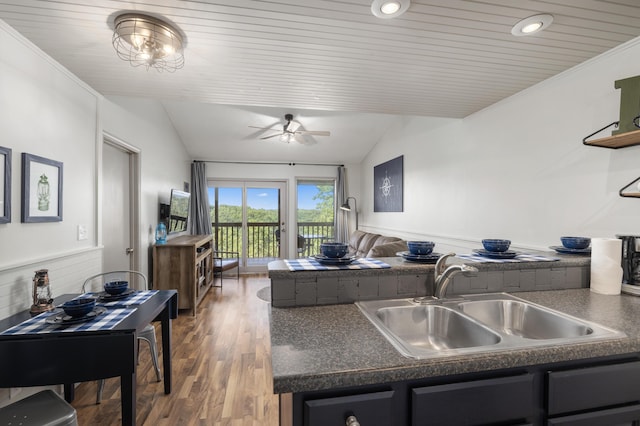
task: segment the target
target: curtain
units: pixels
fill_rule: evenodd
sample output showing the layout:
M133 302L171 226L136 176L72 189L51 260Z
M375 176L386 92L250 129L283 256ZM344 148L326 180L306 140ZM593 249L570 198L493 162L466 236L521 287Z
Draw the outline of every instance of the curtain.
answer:
M346 168L340 165L337 170L336 193L336 241L348 243L349 239L348 214L349 212L345 211L340 208L347 198L346 187Z
M191 196L191 233L194 235L208 235L212 234L212 227L211 223L206 174L206 163L202 162L193 162L191 168L192 191Z

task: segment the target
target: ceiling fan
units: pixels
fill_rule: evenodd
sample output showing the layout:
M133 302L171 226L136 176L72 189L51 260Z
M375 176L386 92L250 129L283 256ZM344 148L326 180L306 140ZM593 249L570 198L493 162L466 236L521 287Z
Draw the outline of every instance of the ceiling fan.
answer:
M293 120L293 114L286 114L284 117L286 121L281 132L260 138L261 140L270 139L276 137L280 137L280 141L287 143L294 141L302 144L309 145L315 143L315 140L305 138L305 136L331 136L329 131L306 131L299 122ZM264 130L274 130L271 128L264 128L253 126L248 127Z

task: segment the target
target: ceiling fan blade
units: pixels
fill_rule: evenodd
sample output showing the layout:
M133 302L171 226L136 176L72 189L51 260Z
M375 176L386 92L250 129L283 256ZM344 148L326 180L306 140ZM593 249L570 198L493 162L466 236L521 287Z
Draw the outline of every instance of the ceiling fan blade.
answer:
M253 126L249 126L247 127L256 129L265 130L274 130L270 127L261 127Z
M330 136L330 132L328 131L312 131L300 130L302 131L297 131L294 133L299 134L305 135L322 136Z
M293 134L293 140L303 145L312 145L316 143L315 139L310 138L306 138L298 132L297 132Z
M283 135L281 134L283 133L278 133L276 134L264 137L259 138L262 140L267 139L268 139L279 136Z
M291 120L287 125L285 129L288 132L296 132L299 127L300 129L301 124L298 122Z

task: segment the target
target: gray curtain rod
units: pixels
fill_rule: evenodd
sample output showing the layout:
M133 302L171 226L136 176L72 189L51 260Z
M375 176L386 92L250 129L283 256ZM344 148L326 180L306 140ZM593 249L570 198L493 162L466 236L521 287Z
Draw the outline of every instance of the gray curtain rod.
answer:
M294 166L298 165L311 166L321 166L344 167L344 164L313 163L289 162L262 162L240 161L232 161L210 160L194 160L193 163L210 163L233 164L239 164L262 165L285 165Z

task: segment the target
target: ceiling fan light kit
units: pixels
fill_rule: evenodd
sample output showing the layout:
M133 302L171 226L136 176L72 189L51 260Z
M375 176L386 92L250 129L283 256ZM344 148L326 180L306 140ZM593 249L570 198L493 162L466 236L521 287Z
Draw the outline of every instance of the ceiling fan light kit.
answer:
M553 21L553 15L547 14L537 14L539 15L534 15L527 18L523 19L514 25L511 30L511 34L515 36L525 36L534 34L539 32L549 27Z
M164 71L173 72L184 66L183 47L183 39L178 30L164 21L147 15L135 13L126 13L116 17L112 43L119 57L128 62L134 67L143 66L147 69L154 68L160 72Z
M373 0L371 7L371 11L373 15L379 18L384 19L390 19L395 18L403 14L409 8L410 4L410 0Z
M282 131L278 133L260 138L262 140L274 138L279 136L279 140L285 143L289 143L293 141L306 145L310 145L316 142L311 140L311 141L304 138L305 135L316 136L331 136L329 131L306 131L299 122L293 120L293 114L286 114L284 117L286 122L283 127ZM271 128L265 128L253 126L248 126L251 128L256 128L262 130L274 130Z

